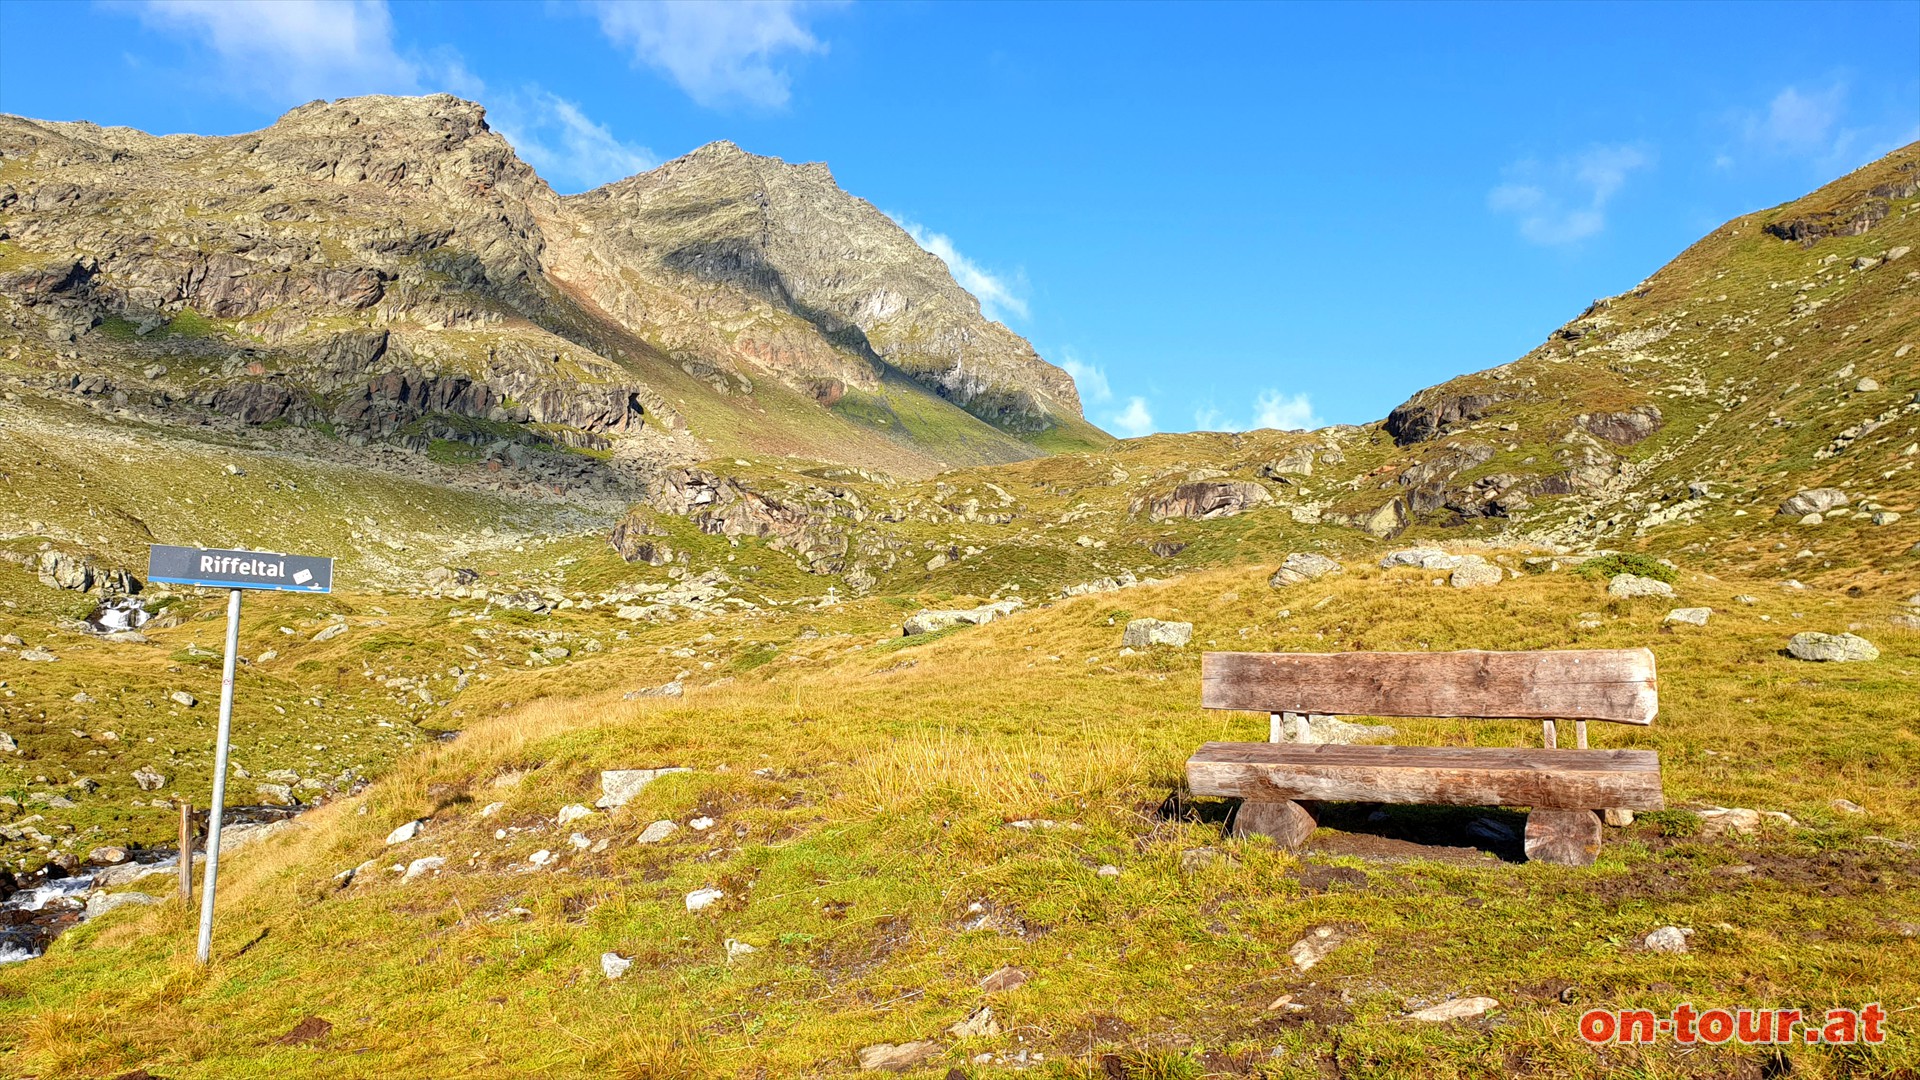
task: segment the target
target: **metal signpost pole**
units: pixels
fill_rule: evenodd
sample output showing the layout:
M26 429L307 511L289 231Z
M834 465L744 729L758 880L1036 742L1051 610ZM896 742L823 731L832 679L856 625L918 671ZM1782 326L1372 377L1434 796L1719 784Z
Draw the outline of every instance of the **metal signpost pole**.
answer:
M218 720L215 767L211 802L198 941L198 962L203 965L209 962L210 955L228 759L242 589L230 589L221 699Z
M253 589L321 594L332 592L333 561L330 557L229 549L204 549L158 544L149 546L149 581L208 588L223 588L229 591L228 617L211 802L198 941L198 962L204 966L210 961L218 866L229 755L242 590ZM190 896L191 835L183 815L181 870L183 899Z

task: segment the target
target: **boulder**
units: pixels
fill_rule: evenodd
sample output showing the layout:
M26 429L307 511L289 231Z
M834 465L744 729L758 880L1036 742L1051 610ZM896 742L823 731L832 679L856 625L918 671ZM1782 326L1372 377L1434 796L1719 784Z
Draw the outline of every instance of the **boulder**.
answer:
M1344 573L1341 564L1328 557L1312 553L1295 552L1288 555L1280 566L1269 579L1269 586L1279 588L1317 580L1321 578Z
M341 622L327 626L311 637L312 642L319 643L331 640L347 632L348 624Z
M603 770L600 775L603 796L593 805L601 809L611 809L623 806L654 780L666 775L691 771L684 767L664 767L651 769Z
M1261 466L1259 470L1260 475L1271 478L1278 478L1289 475L1311 476L1315 455L1313 446L1298 446L1289 451L1280 458Z
M1576 418L1576 424L1593 435L1619 445L1630 445L1640 442L1658 430L1663 424L1662 412L1650 403L1619 412L1584 414Z
M902 636L915 636L959 625L982 625L1010 614L1022 604L1020 600L1003 600L970 609L936 610L923 610L905 621L902 628Z
M1150 517L1157 521L1175 517L1199 520L1210 520L1233 516L1271 501L1271 496L1263 486L1255 482L1223 480L1191 482L1179 485L1172 492L1153 499L1148 508Z
M1851 633L1831 634L1816 632L1802 632L1792 636L1787 646L1788 653L1798 659L1809 661L1836 662L1872 661L1879 657L1879 650L1870 642Z
M1141 648L1153 645L1165 645L1175 647L1184 647L1191 641L1193 628L1190 622L1174 622L1148 618L1130 620L1123 634L1122 645L1130 647Z
M1392 738L1397 732L1390 726L1356 724L1331 715L1283 713L1279 733L1281 742L1303 745L1352 745Z
M127 850L123 847L115 845L109 845L90 850L87 855L87 861L92 864L104 866L125 863L129 857Z
M1506 578L1502 568L1476 556L1467 556L1451 574L1450 583L1456 589L1483 587L1498 585Z
M1398 444L1404 446L1433 438L1456 426L1478 419L1502 399L1500 395L1490 394L1446 393L1443 388L1433 388L1421 392L1392 411L1385 422L1385 428Z
M1643 577L1628 573L1620 573L1611 578L1607 590L1609 596L1617 598L1670 597L1674 596L1674 591L1671 585L1653 578Z
M1436 548L1412 548L1391 552L1380 561L1379 566L1383 569L1410 567L1431 570L1453 570L1461 564L1463 557L1450 554Z
M1844 492L1834 488L1804 489L1781 503L1778 513L1783 516L1798 517L1818 513L1822 514L1834 508L1848 505L1851 500Z
M138 892L131 892L111 894L96 892L87 899L84 918L94 919L118 908L131 905L150 906L162 904L164 900L160 897Z

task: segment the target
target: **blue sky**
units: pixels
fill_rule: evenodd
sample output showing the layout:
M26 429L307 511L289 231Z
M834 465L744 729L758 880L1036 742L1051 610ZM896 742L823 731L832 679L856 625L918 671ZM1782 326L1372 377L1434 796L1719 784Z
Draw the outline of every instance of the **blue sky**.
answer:
M1424 385L1513 359L1596 297L1626 290L1723 219L1790 199L1920 135L1920 3L1619 5L953 5L909 3L261 3L209 0L52 4L0 3L0 112L220 135L259 128L305 100L372 92L450 91L485 102L495 123L559 191L585 190L725 137L754 152L829 163L843 186L895 216L1001 319L1077 374L1090 418L1117 433L1371 421Z

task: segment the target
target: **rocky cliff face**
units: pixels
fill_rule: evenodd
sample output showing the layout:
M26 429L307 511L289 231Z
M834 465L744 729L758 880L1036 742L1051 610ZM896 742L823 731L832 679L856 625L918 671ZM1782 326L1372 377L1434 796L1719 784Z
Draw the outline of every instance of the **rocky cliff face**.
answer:
M719 142L627 180L565 200L566 209L593 227L586 245L600 264L628 271L645 280L631 283L592 277L601 304L638 316L646 295L686 298L675 341L691 343L715 329L715 313L726 318L724 332L739 336L735 356L801 387L831 396L834 382L871 391L882 365L891 365L998 428L1035 434L1081 413L1072 378L1040 358L1026 341L982 315L978 301L955 283L944 264L872 205L841 190L823 163L791 165ZM811 333L794 334L796 319Z
M427 446L437 440L603 451L657 433L678 460L743 450L774 450L909 470L1037 454L1025 440L1064 429L1089 446L1106 440L1082 420L1071 380L1005 328L986 320L941 264L870 206L840 191L822 166L786 166L721 144L602 191L562 200L488 126L478 104L440 96L312 102L259 133L205 139L0 116L0 347L26 386L127 400L165 422L324 427L349 438ZM895 420L945 409L953 419L915 426ZM849 393L866 394L868 409L836 409Z

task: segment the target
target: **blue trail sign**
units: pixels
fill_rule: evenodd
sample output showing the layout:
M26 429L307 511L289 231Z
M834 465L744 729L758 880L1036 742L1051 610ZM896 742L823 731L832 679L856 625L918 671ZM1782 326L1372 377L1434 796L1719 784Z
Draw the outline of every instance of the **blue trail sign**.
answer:
M255 589L323 593L331 592L333 560L327 557L222 549L202 549L165 545L151 545L148 579L166 583L230 589Z
M197 955L201 965L209 963L228 762L242 592L247 589L325 593L331 592L333 560L327 557L222 549L203 549L165 545L151 545L148 580L175 584L229 589L229 596L221 698L217 729L215 763ZM190 868L190 854L183 849L181 859Z

